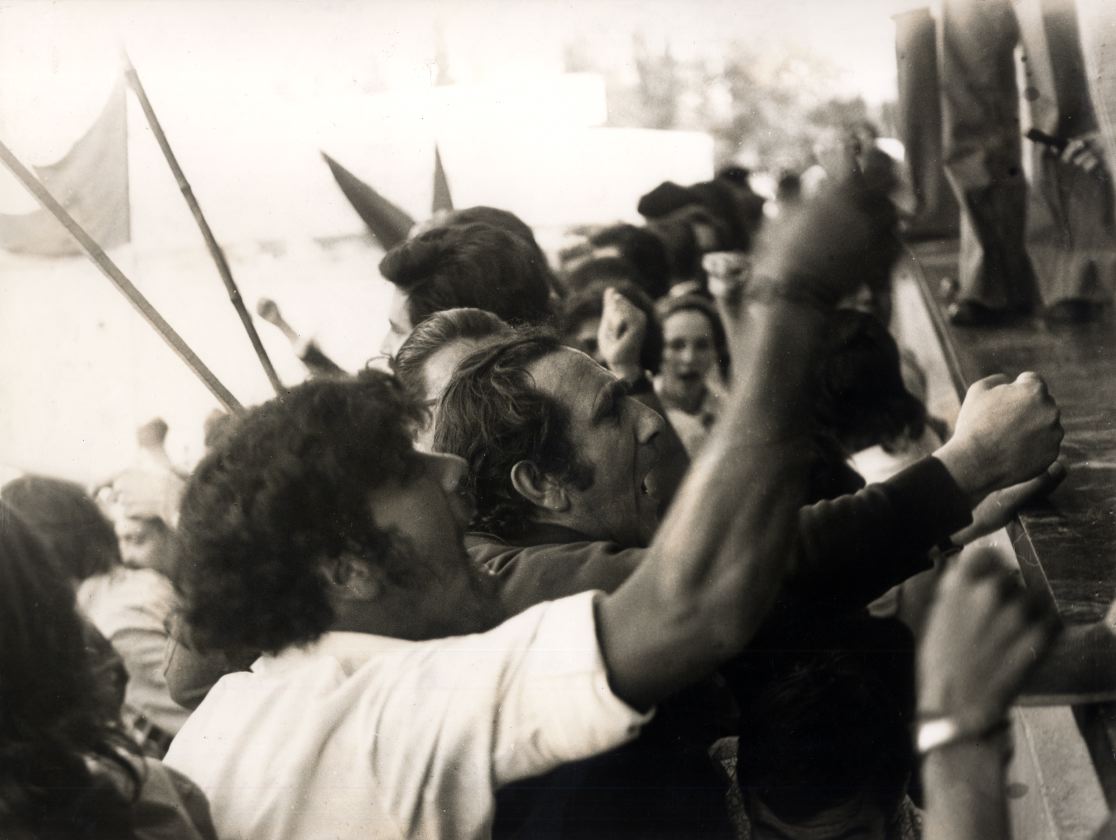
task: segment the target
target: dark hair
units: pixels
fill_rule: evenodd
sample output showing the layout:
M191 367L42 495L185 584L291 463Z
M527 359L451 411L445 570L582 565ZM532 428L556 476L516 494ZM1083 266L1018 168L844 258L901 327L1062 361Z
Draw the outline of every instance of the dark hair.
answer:
M416 399L423 401L428 398L424 369L431 356L451 342L462 340L482 340L513 333L512 327L491 312L473 308L456 308L435 313L417 325L400 347L392 362L394 372L400 381Z
M390 250L383 258L379 267L382 275L408 295L408 315L415 326L435 312L462 307L474 307L494 313L513 325L543 323L550 317L548 280L549 272L541 253L518 236L488 224L473 223L436 227Z
M231 431L236 421L236 415L227 413L219 409L214 409L205 419L203 427L203 434L204 446L207 451L217 446Z
M450 212L442 224L449 225L465 225L475 223L483 223L503 230L520 238L541 254L541 249L538 245L532 229L514 213L503 209L487 206L479 205Z
M568 340L585 320L601 317L603 312L603 295L607 288L613 288L630 301L647 316L647 325L639 362L642 369L658 374L661 363L663 341L661 328L655 310L654 303L639 286L621 279L598 279L570 295L563 303L558 318L558 330L564 341ZM614 258L603 258L586 264L624 262Z
M560 296L564 293L564 288L551 270L545 253L539 245L531 227L515 214L503 209L482 205L451 212L442 224L449 225L463 225L473 223L484 223L501 229L523 240L538 254L549 288L555 295Z
M593 468L581 461L569 433L569 415L563 405L537 389L527 367L534 362L563 349L558 337L544 331L528 331L478 350L461 362L440 404L434 439L434 449L463 457L469 465L468 479L476 501L475 527L508 539L524 535L532 522L533 505L516 491L510 479L512 467L521 460L531 461L542 471L583 490L593 483Z
M663 242L649 230L629 224L617 224L591 235L590 240L594 247L616 246L622 256L637 272L630 277L653 301L668 293L671 283L671 266L669 254ZM570 283L572 287L577 287L571 277Z
M698 294L687 294L661 300L658 306L658 316L665 333L665 324L669 317L680 312L692 311L703 315L711 325L718 369L722 377L728 377L730 370L730 358L726 331L715 306L708 298Z
M132 837L131 801L138 794L142 777L126 756L139 753L104 710L84 642L83 624L76 609L73 589L36 533L11 506L0 501L0 827L26 831L36 838L63 838L82 837L109 840Z
M369 369L352 378L311 379L240 417L230 435L200 462L187 486L180 517L178 547L186 620L199 647L226 650L245 648L275 653L291 645L312 642L328 629L335 618L319 563L349 552L369 562L386 563L397 556L398 547L391 534L376 527L368 509L368 493L386 482L409 478L416 465L409 428L421 419L421 412L394 377Z
M79 581L110 570L122 562L119 545L112 525L94 501L79 484L63 480L35 475L27 475L11 480L0 489L0 499L12 506L38 534L66 577L73 581Z
M671 273L670 281L672 285L682 281L695 278L701 280L704 276L701 267L701 253L692 227L687 221L672 216L654 220L648 223L647 228L664 246L667 252Z
M776 199L781 202L793 202L801 199L802 187L801 179L798 174L792 171L783 171L778 177L776 185Z
M890 818L901 803L915 762L909 731L913 715L914 693L913 638L898 620L844 619L814 629L765 650L751 650L747 670L738 673L740 709L737 778L741 790L755 794L779 819L794 823L866 794Z
M828 327L817 410L820 423L838 438L847 451L856 452L877 444L892 453L903 437L917 439L925 432L927 413L924 404L907 390L902 378L898 346L885 325L876 318L860 311L840 309L832 315Z

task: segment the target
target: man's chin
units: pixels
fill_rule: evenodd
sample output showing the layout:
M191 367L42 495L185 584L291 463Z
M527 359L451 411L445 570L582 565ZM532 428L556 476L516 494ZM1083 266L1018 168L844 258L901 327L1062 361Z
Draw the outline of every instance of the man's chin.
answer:
M660 511L660 503L658 499L649 498L650 509L642 512L640 526L640 535L639 544L643 547L648 546L652 541L659 525L661 520Z

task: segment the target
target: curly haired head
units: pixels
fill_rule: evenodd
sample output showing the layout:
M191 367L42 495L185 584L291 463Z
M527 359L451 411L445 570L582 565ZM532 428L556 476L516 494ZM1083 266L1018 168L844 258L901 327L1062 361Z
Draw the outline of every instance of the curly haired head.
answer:
M549 295L549 270L541 253L522 238L490 224L472 223L435 227L394 248L385 255L380 264L381 274L407 295L408 315L413 326L418 324L433 313L453 308L472 307L492 312L512 325L544 323L550 316Z
M559 402L537 389L527 368L537 360L563 349L559 338L545 331L528 331L478 350L461 362L440 403L434 438L434 450L460 456L468 462L470 483L476 505L475 528L509 539L526 534L534 518L533 504L518 493L511 481L512 468L520 461L531 461L543 472L582 490L593 483L593 469L579 458L576 445L570 437L568 412Z
M29 474L12 480L0 488L0 498L19 511L24 520L32 526L47 545L48 550L70 580L78 581L108 571L122 562L117 538L112 525L94 501L79 484L63 480Z
M388 481L407 479L416 467L410 432L423 415L396 380L383 372L364 371L356 378L313 379L256 408L240 418L229 436L200 463L188 485L179 522L179 566L182 571L186 619L199 647L225 649L244 647L271 653L318 638L334 621L327 582L319 570L323 562L350 553L370 563L384 563L397 549L390 534L374 526L368 501L369 492Z

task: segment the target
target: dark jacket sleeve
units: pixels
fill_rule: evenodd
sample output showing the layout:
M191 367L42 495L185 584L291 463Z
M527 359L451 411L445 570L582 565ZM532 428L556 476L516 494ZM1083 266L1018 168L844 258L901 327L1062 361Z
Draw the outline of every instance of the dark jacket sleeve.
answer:
M615 591L638 565L645 553L643 549L635 548L624 549L610 542L576 542L517 547L467 538L467 548L472 561L497 577L502 602L510 614L516 614L536 604L591 590Z
M298 355L312 376L325 376L342 375L347 373L344 369L323 352L317 343L309 340L301 350Z
M927 456L884 482L870 485L854 493L804 507L799 513L799 534L795 572L787 588L788 594L837 609L860 608L899 583L930 567L929 551L972 520L968 499L939 460Z

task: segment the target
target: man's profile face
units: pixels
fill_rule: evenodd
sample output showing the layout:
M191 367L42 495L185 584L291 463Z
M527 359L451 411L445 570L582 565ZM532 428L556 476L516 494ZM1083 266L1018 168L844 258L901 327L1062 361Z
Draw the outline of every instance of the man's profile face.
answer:
M477 569L466 553L463 541L465 531L474 513L473 499L463 490L467 466L458 456L417 452L419 469L406 480L389 482L375 489L369 496L372 517L376 527L390 532L400 544L391 577L394 585L412 592L415 613L420 616L428 639L486 631L504 619L494 577Z
M624 546L640 546L650 542L658 523L659 501L646 481L659 459L658 441L665 422L657 413L625 394L624 387L618 379L583 353L569 348L562 348L533 362L528 368L537 388L562 405L569 414L569 436L581 460L593 469L593 482L586 490L568 489L574 503L569 526L593 539L613 541Z
M389 332L385 335L380 348L380 352L389 357L393 357L413 330L414 326L411 322L409 311L409 296L403 291L397 287L393 287L392 298L389 311Z

